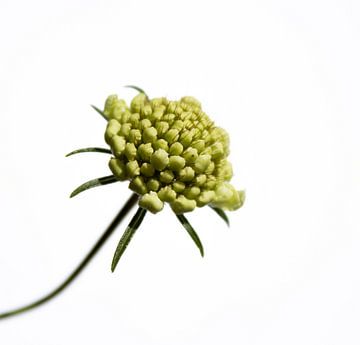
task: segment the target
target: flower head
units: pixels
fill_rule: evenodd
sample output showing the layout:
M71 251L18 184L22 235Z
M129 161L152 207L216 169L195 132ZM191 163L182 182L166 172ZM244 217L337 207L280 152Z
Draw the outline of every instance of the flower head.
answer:
M112 175L90 180L74 190L71 197L93 187L121 181L129 181L128 187L138 195L138 210L130 222L118 244L112 263L112 270L114 270L127 245L142 222L147 211L157 213L163 209L164 203L168 203L179 220L196 244L202 256L204 252L200 239L184 215L184 213L193 211L196 207L210 206L228 225L228 219L224 211L238 209L243 205L245 197L244 191L237 191L230 183L233 174L231 165L228 160L229 150L229 137L225 130L215 125L202 109L200 102L192 97L184 97L177 101L170 101L165 98L155 98L150 100L139 87L129 86L140 92L128 105L116 95L109 96L106 101L104 111L93 106L107 121L105 140L111 149L92 147L74 151L67 155L84 152L99 152L111 154L109 165Z
M139 205L153 213L157 213L162 210L165 202L169 203L173 211L177 214L193 211L197 207L208 205L225 210L235 210L242 206L244 199L244 192L237 191L229 182L233 176L231 164L228 160L229 150L229 137L225 130L215 125L202 109L200 102L192 97L184 97L177 101L170 101L165 98L155 98L150 100L144 93L139 93L131 102L129 107L124 100L115 95L109 96L105 103L104 114L108 120L105 135L105 140L109 145L114 157L110 159L109 166L114 176L121 181L129 180L129 189L140 195Z

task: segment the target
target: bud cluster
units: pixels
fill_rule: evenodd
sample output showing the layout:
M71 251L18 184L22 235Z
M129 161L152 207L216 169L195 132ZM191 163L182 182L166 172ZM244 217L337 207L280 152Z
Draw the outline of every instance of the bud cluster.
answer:
M106 101L104 113L108 119L108 123L105 133L105 140L110 146L114 157L110 159L109 166L115 177L120 181L129 180L129 188L141 196L139 202L140 206L154 213L161 211L165 202L169 203L175 213L180 214L191 211L198 207L209 205L226 210L234 210L242 206L244 199L244 193L236 190L229 182L232 176L232 168L230 163L227 159L229 152L229 139L227 133L222 129L216 126L202 110L199 101L192 97L184 97L179 101L170 101L165 98L157 98L149 100L144 93L139 93L132 101L130 107L121 99L114 95L109 96Z

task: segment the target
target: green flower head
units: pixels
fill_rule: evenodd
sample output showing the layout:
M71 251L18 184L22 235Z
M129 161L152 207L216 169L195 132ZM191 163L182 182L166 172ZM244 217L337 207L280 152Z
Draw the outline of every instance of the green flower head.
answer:
M139 205L153 213L157 213L163 209L164 203L168 203L176 214L180 214L192 211L197 207L208 205L225 210L235 210L242 206L244 199L244 192L236 190L229 182L233 176L231 164L228 160L229 150L229 137L225 130L216 126L203 110L199 101L192 97L184 97L177 101L170 101L165 98L158 98L150 99L141 91L131 102L129 106L116 95L112 95L107 98L103 113L108 121L105 133L105 140L110 147L113 155L109 162L109 167L116 179L122 181L129 180L129 189L140 195Z
M110 148L88 147L70 152L67 156L85 152L97 152L110 154L109 167L112 173L111 175L87 181L73 191L71 197L91 188L121 181L128 181L128 185L133 193L99 239L78 266L63 283L49 293L30 304L0 314L0 319L23 313L40 306L56 296L75 279L99 250L131 209L138 203L138 208L119 241L112 260L111 270L114 271L120 259L135 233L142 223L148 211L155 214L164 209L164 204L168 203L179 221L197 246L202 257L204 250L199 237L183 213L192 211L197 207L209 206L229 225L226 210L232 211L242 207L246 194L242 191L237 191L230 183L233 174L231 165L228 160L229 150L229 137L225 130L215 125L202 109L200 102L192 97L184 97L177 101L170 101L165 98L149 99L143 90L135 86L128 86L140 92L129 104L115 95L108 96L103 110L93 107L107 122L104 139Z
M105 132L105 140L111 149L92 147L74 151L67 155L84 152L100 152L111 154L109 165L112 175L88 181L73 191L72 196L93 187L121 181L128 181L128 186L133 192L139 207L119 243L114 255L112 266L114 270L129 241L142 222L147 211L156 214L164 208L164 204L168 203L203 255L203 249L200 239L183 213L192 211L197 207L209 206L229 225L225 210L234 211L244 204L245 193L234 188L230 183L233 174L231 165L228 160L229 150L229 137L225 130L215 125L202 109L200 102L192 97L184 97L177 101L170 101L165 98L150 99L139 87L129 86L140 92L129 105L115 94L107 98L103 111L95 107L92 107L108 121Z

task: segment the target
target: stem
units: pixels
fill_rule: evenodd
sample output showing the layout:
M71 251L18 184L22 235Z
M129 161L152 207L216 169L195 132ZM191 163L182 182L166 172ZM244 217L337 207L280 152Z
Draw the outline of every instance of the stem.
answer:
M49 301L55 297L63 291L83 270L91 260L104 244L119 224L138 201L138 196L133 193L126 203L114 219L110 224L103 234L98 240L90 251L71 274L69 275L67 279L56 288L52 291L41 298L29 304L19 308L5 312L0 314L0 319L3 319L20 314L24 312L29 311Z

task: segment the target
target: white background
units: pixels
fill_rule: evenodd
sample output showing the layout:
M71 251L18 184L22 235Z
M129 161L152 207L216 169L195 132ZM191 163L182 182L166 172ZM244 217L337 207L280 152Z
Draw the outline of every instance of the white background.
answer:
M359 205L360 179L359 133L360 49L360 2L343 0L267 1L13 1L0 0L0 158L0 312L33 300L57 285L70 271L92 245L130 194L125 184L110 185L89 191L71 200L67 196L76 186L89 179L109 174L106 154L85 154L64 159L64 154L76 148L103 145L104 121L88 104L102 105L108 94L117 93L129 101L136 93L122 86L128 84L140 85L151 97L164 96L174 99L190 94L200 99L206 112L230 133L234 175L233 184L248 191L245 207L231 214L230 230L210 209L200 209L188 216L202 239L206 258L201 258L194 244L168 209L155 216L149 215L132 241L114 274L109 273L114 249L129 219L125 221L84 273L61 297L32 313L0 322L0 343L5 345L112 344L205 344L317 344L360 344Z

